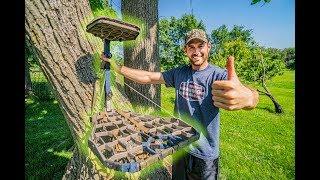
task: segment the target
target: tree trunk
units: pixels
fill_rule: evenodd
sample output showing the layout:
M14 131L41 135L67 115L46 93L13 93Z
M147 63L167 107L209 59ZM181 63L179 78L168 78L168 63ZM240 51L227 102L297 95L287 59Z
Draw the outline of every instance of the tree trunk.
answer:
M272 101L274 105L275 109L275 112L278 113L283 113L283 111L282 107L276 100L270 92L265 88L264 88L267 92L262 91L258 89L257 91L263 94L268 96Z
M270 96L269 96L273 103L275 108L275 112L278 113L283 113L283 111L282 107L275 99L272 95Z
M265 92L258 90L258 91L263 93L269 97L272 101L274 105L275 109L275 112L278 113L283 113L283 110L281 106L276 100L270 92L267 87L265 83L264 76L262 80L262 85L266 92Z
M124 65L132 68L150 71L160 72L160 65L158 45L158 0L122 0L121 7L122 12L123 20L128 22L136 20L135 22L141 22L136 25L140 27L140 34L134 42L124 42ZM157 105L162 106L161 105L160 92L160 85L142 85L125 78L125 83L129 85L125 87L125 91L132 104L137 105L141 105L151 107L158 109ZM130 46L129 43L135 43ZM135 92L136 89L139 93ZM153 101L154 103L150 102Z
M92 102L96 87L97 78L92 66L93 55L93 51L102 51L101 41L89 35L85 32L85 25L94 18L87 0L48 0L27 0L25 3L25 14L26 44L31 48L32 52L39 61L40 66L47 79L51 84L54 92L71 131L73 138L77 145L74 151L73 157L69 163L64 179L85 179L98 176L103 177L96 169L93 165L91 159L84 155L83 150L81 150L79 143L88 131L88 125L90 114L92 111Z

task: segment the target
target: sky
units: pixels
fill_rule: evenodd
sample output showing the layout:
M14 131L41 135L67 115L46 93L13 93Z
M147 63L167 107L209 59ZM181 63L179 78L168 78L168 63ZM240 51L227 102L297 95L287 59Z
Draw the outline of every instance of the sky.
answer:
M289 47L295 47L295 0L271 0L271 2L263 5L263 2L251 6L251 0L192 0L190 4L190 0L158 0L158 9L159 19L172 17L180 18L183 14L190 14L192 9L194 14L198 20L202 20L206 27L207 33L210 34L212 30L217 28L224 24L230 29L235 25L243 25L247 29L252 29L252 34L256 42L263 46L283 49ZM119 15L121 4L121 0L112 0L112 3Z
M251 0L192 0L190 4L190 0L159 0L158 8L159 18L167 18L173 16L179 18L186 13L191 13L191 9L193 9L193 13L198 20L202 20L206 27L208 35L212 30L217 28L224 24L230 29L235 25L243 25L247 29L252 29L254 40L261 45L267 47L280 48L295 47L295 0L273 0L269 3L263 4L261 1L259 4L251 5Z

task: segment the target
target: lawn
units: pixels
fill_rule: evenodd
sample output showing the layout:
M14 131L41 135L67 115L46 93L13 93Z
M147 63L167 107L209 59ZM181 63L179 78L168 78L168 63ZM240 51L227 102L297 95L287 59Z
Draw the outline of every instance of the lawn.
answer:
M35 177L43 179L61 179L67 164L72 155L71 147L73 146L73 140L68 126L56 100L51 98L44 99L42 98L51 96L43 94L48 92L47 83L42 73L34 73L30 75L34 83L35 93L38 95L41 89L43 93L40 97L41 99L33 97L25 100L25 175L26 179L34 179Z
M228 177L228 179L249 179L294 179L295 175L295 127L294 125L295 115L294 80L294 71L287 71L283 76L275 77L271 82L267 84L271 92L282 106L285 112L280 115L274 113L274 108L270 99L265 96L261 96L259 104L257 108L251 111L244 111L232 112L222 111L221 114L221 172L223 176Z
M271 100L267 97L261 95L259 104L257 108L251 111L221 111L221 138L220 142L221 146L220 172L222 179L294 179L295 173L295 156L294 152L295 143L294 124L295 110L294 105L295 101L294 96L294 71L287 71L281 76L276 77L267 83L268 88L278 101L283 107L284 113L279 115L274 113L274 108ZM25 114L25 165L26 171L25 175L27 179L34 177L41 177L53 179L61 179L68 161L72 155L71 150L73 143L70 131L60 110L57 101L53 99L44 101L33 98L26 99ZM174 89L162 87L162 107L171 112L173 111L174 93Z
M267 83L268 88L283 108L284 113L279 115L274 113L274 107L272 101L266 96L260 95L259 103L256 109L249 111L242 110L240 111L231 111L221 110L220 125L221 123L220 138L220 152L221 156L220 163L220 167L221 179L295 179L295 128L294 124L295 116L295 108L294 87L295 71L286 71L283 75L275 77ZM174 90L162 86L162 106L167 110L172 111L174 98Z

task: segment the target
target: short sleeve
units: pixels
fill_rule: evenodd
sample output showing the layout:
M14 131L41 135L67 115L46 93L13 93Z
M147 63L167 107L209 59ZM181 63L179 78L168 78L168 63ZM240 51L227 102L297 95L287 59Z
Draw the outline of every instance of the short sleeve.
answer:
M176 87L174 86L175 84L175 76L177 69L178 68L176 68L166 71L162 72L163 78L164 78L166 87Z

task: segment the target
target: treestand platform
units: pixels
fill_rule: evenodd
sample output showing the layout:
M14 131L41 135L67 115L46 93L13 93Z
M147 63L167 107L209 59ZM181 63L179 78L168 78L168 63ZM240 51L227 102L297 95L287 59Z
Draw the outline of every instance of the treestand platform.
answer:
M101 112L92 117L92 122L94 126L91 137L89 139L89 147L104 165L109 168L124 172L134 172L139 171L153 163L166 157L167 156L197 140L199 136L193 128L179 119L171 118L159 118L146 115L141 115L130 111L113 110L105 112Z

